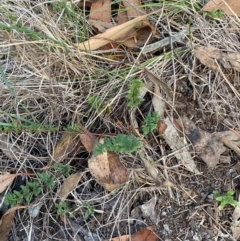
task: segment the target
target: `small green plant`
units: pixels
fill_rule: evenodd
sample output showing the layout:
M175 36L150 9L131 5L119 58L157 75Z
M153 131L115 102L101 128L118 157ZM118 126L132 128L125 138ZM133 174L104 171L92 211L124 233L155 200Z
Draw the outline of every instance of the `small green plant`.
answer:
M60 215L64 216L70 212L69 208L66 202L62 201L57 204L55 204L55 206L57 210L57 214Z
M104 107L103 109L103 104L101 99L98 97L93 96L89 96L87 99L88 103L90 104L92 108L99 111L99 112L103 111Z
M129 88L126 97L128 101L128 107L132 108L137 107L142 103L143 99L140 95L140 90L143 85L142 81L138 80L134 80L130 83Z
M17 204L20 204L25 203L28 205L31 203L32 199L40 193L42 189L39 184L38 182L28 182L27 181L26 186L21 185L21 189L20 191L14 190L13 193L9 193L5 195L5 202L12 207Z
M13 193L9 193L5 195L5 199L4 200L6 204L11 206L12 207L16 205L16 204L20 204L23 203L24 200L23 195L21 192L14 190Z
M85 202L84 201L83 206L84 208L85 206L86 210L84 213L84 218L87 219L89 219L87 218L94 214L94 209L89 203Z
M142 127L143 134L146 135L150 132L154 131L157 127L157 126L159 119L159 114L156 112L152 113L154 114L148 113L148 114L144 120L144 123Z
M141 144L140 139L132 135L130 135L120 134L115 137L104 138L104 143L102 143L98 142L95 146L93 152L94 155L96 156L103 153L107 151L117 152L124 153L131 153L135 151L141 147Z
M78 126L80 125L75 124L71 124L73 125L69 125L65 128L63 129L66 131L78 132L82 133L82 129Z
M213 191L214 196L216 200L220 202L219 209L222 210L225 206L225 205L229 204L233 206L234 207L238 206L239 207L240 207L240 203L238 201L234 200L234 192L233 190L229 190L226 194L222 195L220 195L218 191Z
M42 172L38 172L37 174L40 179L43 183L45 185L49 188L53 188L55 184L54 179L56 178L50 173Z
M210 12L205 12L205 15L209 17L214 19L218 19L222 17L224 13L222 10L213 10Z
M52 168L58 172L66 177L69 177L70 175L70 170L71 170L69 165L64 165L60 163L57 163L53 165Z

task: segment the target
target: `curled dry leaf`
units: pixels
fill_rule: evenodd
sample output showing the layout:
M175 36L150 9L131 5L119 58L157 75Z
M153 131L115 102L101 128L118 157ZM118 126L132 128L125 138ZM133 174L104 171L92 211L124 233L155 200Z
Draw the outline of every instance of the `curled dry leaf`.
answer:
M16 176L21 175L19 174L12 174L6 173L4 174L0 174L0 193L2 193L13 181Z
M91 174L96 181L98 183L106 189L106 190L111 191L117 188L128 181L129 177L127 169L124 166L119 159L118 155L116 153L110 152L106 152L102 154L95 157L93 157L88 160L88 164L89 170Z
M194 123L187 118L183 116L182 121L184 128L184 133L188 138L190 140L194 147L196 152L203 161L207 164L208 168L214 168L219 162L220 156L225 150L225 148L221 142L212 134L202 130L200 128L196 127Z
M197 168L195 163L190 154L187 146L180 137L176 129L168 117L164 119L164 122L167 126L163 134L163 137L174 153L174 154L178 161L180 161L186 168L188 170L196 174L200 174L199 170Z
M97 139L97 137L96 137L91 133L87 131L83 132L85 133L80 134L80 139L82 143L88 152L91 153L93 150L94 145Z
M76 173L71 175L63 182L63 183L58 194L61 198L63 200L67 198L67 197L74 188L76 188L76 187L82 176L82 173Z
M140 206L141 212L142 210L143 217L147 219L148 220L150 219L156 226L160 220L160 214L158 210L156 210L157 197L155 196L153 197L150 200L144 204Z
M228 147L232 150L239 156L240 156L240 137L238 133L236 132L230 131L227 131L223 132L219 132L214 134L214 136L218 138L224 145Z
M116 237L110 240L113 241L130 241L128 240L135 241L157 241L157 237L158 238L153 232L155 226L151 226L144 228L140 230L134 234L130 236L131 235L124 235L120 237Z
M225 68L229 69L233 69L239 71L240 71L240 53L224 52L224 53L221 51L217 49L210 47L203 46L199 46L194 48L194 53L196 57L200 60L200 62L208 67L213 70L217 70L218 68L218 66L216 62L215 63L216 60L220 62Z
M8 239L8 235L11 229L13 223L16 210L24 208L26 208L26 206L18 206L18 205L14 207L9 209L2 217L0 221L0 241L7 241Z
M237 0L210 0L202 9L202 11L208 11L210 12L214 10L222 10L225 14L230 15L235 15L235 14L240 17L240 2Z
M109 43L118 41L120 39L124 39L130 32L133 29L149 16L147 13L146 15L140 16L127 22L113 27L105 31L105 32L92 37L88 40L82 43L77 44L77 47L82 50L95 50Z

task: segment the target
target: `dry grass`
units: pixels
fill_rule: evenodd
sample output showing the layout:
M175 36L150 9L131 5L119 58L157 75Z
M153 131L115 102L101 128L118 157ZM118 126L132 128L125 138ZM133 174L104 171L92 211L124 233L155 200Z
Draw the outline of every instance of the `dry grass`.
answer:
M181 95L186 97L185 101L198 104L194 107L174 113L172 109L168 109L167 115L186 115L192 119L202 128L211 132L229 127L239 130L239 75L237 71L219 68L219 71L213 72L199 62L193 54L193 48L200 45L211 46L224 51L239 52L239 35L240 21L234 17L223 16L219 19L212 19L199 11L201 4L182 0L168 1L163 5L146 2L146 10L151 11L161 8L162 12L157 16L151 16L152 23L156 24L158 34L161 39L182 31L187 30L180 41L171 43L152 54L143 55L140 50L129 50L122 48L119 52L126 55L124 61L109 60L103 51L96 51L89 53L76 49L73 44L88 39L92 31L86 20L88 13L63 1L52 1L2 0L0 11L0 66L5 74L0 76L0 125L17 123L24 126L24 132L12 130L6 135L12 147L11 158L1 151L1 171L17 170L19 172L30 170L35 173L48 164L52 152L64 129L68 126L79 122L92 133L119 133L128 131L130 123L129 111L125 98L128 84L134 79L141 78L147 83L147 79L142 74L142 68L146 66L151 69L173 89L177 99ZM194 183L201 183L201 177L195 177L179 166L171 154L171 150L153 134L145 142L152 141L146 147L149 156L156 161L156 166L162 175L161 179L163 183L167 176L174 185L172 200L167 186L157 187L154 182L144 170L144 166L138 155L125 155L121 157L131 174L130 182L116 192L108 193L93 180L87 168L88 153L82 148L76 157L66 159L64 163L71 165L71 173L84 172L82 180L66 202L72 210L78 210L72 224L82 237L93 234L97 236L93 240L107 240L116 235L131 233L133 224L136 229L149 224L149 220L139 218L136 214L131 213L134 208L156 195L159 199L160 210L167 210L167 206L181 206L180 193L186 193ZM19 211L8 240L76 240L71 227L61 222L54 206L57 190L59 190L64 178L56 176L56 188L46 196L38 196L34 202L42 202L43 206L37 218L30 217L27 211ZM150 93L139 108L137 116L139 122L152 109ZM95 97L105 109L101 112L89 104L88 97ZM94 215L86 221L83 216L86 211L85 202L95 209ZM31 132L30 127L35 124L41 127L38 131ZM176 167L164 169L162 152L166 158L165 165ZM122 122L121 128L117 123L118 120ZM195 197L188 194L196 203ZM30 180L38 180L35 176ZM46 131L46 125L51 126ZM137 180L141 180L141 186Z

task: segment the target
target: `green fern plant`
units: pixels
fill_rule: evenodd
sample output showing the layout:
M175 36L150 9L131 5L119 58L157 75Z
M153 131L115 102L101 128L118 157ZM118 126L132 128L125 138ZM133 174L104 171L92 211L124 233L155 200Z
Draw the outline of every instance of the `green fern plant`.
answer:
M98 142L95 146L93 150L93 154L96 156L103 153L107 151L117 152L124 153L131 153L135 151L141 147L141 144L140 139L132 135L130 135L120 134L115 137L104 138L104 143L102 143Z
M144 123L142 127L143 134L146 135L150 132L154 131L157 127L157 126L159 119L159 114L156 112L152 113L154 114L148 113L147 115L145 119L144 118Z
M128 101L127 105L131 108L137 107L142 103L143 99L140 95L140 90L143 85L142 81L138 80L134 80L130 83L129 88L126 97Z

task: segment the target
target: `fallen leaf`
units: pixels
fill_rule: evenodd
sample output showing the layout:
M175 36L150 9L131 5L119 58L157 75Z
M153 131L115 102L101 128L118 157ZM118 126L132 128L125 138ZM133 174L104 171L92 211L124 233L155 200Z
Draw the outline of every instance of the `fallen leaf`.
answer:
M151 34L152 34L154 29L153 29L149 26L145 26L138 29L133 30L127 37L127 39L125 40L120 39L119 42L122 42L123 45L130 48L141 47L145 44ZM149 44L150 42L152 38L150 38L149 40ZM132 35L132 37L129 36Z
M92 3L90 11L89 19L92 20L97 20L101 21L105 23L110 23L111 21L111 0L97 0L97 1Z
M91 7L92 3L96 2L98 0L84 0L86 1L81 1L76 5L80 8L84 8L85 9L87 7Z
M70 193L78 184L82 176L82 173L74 173L76 174L71 174L63 183L61 186L60 190L58 194L62 200L65 200Z
M96 28L98 33L102 33L106 31L108 29L114 26L113 23L109 23L103 22L99 20L88 20L88 23L95 28Z
M239 240L240 236L240 207L236 206L232 215L231 229L233 234L233 236L235 240ZM240 198L238 198L238 201L240 201Z
M130 236L131 235L124 235L120 237L116 237L110 240L115 241L147 241L156 241L158 237L152 232L154 230L155 226L150 226L145 228L144 228L140 230L134 234Z
M16 176L21 175L19 174L12 174L6 173L4 174L0 174L0 193L1 193L12 183Z
M137 17L142 16L146 13L145 12L143 8L142 9L141 5L142 7L141 0L131 0L129 1L122 1L123 4L127 12L128 20L130 20Z
M164 119L164 122L167 126L163 134L163 137L174 153L174 154L178 161L180 161L182 165L186 167L186 169L196 174L200 174L200 173L197 168L195 163L190 154L187 146L180 137L176 129L168 117Z
M200 60L200 62L208 67L213 70L217 70L219 68L216 62L216 60L220 62L225 68L229 69L233 69L239 71L240 71L240 53L236 52L235 53L231 52L223 52L217 49L210 47L203 46L199 46L194 48L194 53L196 57Z
M53 161L57 162L61 162L73 151L75 146L78 144L78 139L77 141L78 134L70 132L64 132L63 136L61 138L58 142L53 151L53 153L52 157Z
M83 132L85 133L80 134L80 139L82 143L88 152L91 153L93 149L95 143L97 139L97 137L93 136L95 135L87 131Z
M225 14L230 15L236 15L240 17L240 2L237 0L211 0L200 10L210 12L214 10L222 10Z
M166 95L167 99L170 101L174 100L173 99L173 95L172 95L170 87L163 81L158 78L154 73L146 68L144 69L146 74L150 81L152 81L156 86L160 86L160 87Z
M113 27L107 30L103 33L92 37L88 40L82 43L80 43L76 45L79 49L84 50L95 50L111 42L115 42L120 39L123 38L131 32L133 28L141 24L143 20L144 20L149 16L147 13L146 15L140 16L127 22Z
M8 235L10 232L13 222L15 215L15 211L10 213L9 213L3 216L1 220L0 231L0 241L4 241L8 240Z
M202 130L199 128L195 126L195 124L186 117L182 117L182 121L184 128L184 134L186 135L193 145L196 153L203 161L207 164L208 168L213 168L219 163L220 155L226 150L223 144L212 134Z
M2 217L0 221L0 241L6 241L8 240L8 236L10 232L14 219L16 210L24 208L26 208L26 206L18 206L18 205L14 207L9 209Z
M95 179L97 183L98 183L106 189L106 190L111 191L117 188L128 181L129 177L127 170L121 162L117 154L112 152L106 152L102 154L95 157L93 157L88 160L88 164L89 170L91 174Z
M5 155L9 158L11 159L15 159L20 160L18 159L24 158L23 152L24 153L26 153L23 149L16 145L16 143L13 144L9 138L7 134L2 133L1 135L0 133L0 148Z
M239 156L240 156L240 137L238 133L233 131L226 131L222 132L214 133L214 137L215 135L224 145L228 147L232 150Z
M126 10L122 3L122 1L119 5L117 20L117 21L118 24L122 24L128 21L129 19L128 20L128 15Z
M160 220L160 215L158 209L157 211L155 207L157 202L157 197L155 196L153 197L150 200L144 204L140 206L141 212L142 210L143 217L147 219L152 221L156 226Z

